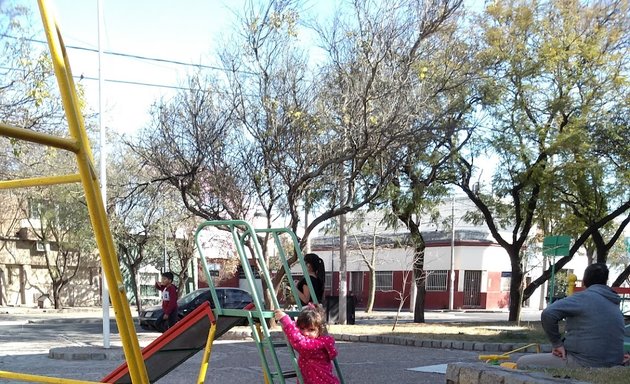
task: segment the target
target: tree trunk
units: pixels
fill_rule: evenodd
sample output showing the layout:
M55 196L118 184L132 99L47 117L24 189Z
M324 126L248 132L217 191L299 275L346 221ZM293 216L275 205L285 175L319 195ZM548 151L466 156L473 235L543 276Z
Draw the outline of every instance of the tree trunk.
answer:
M423 240L420 236L421 244L416 247L414 261L413 265L414 271L413 275L417 290L416 300L414 308L414 322L419 323L425 323L425 315L424 311L425 309L426 287L426 274L424 270L424 257L425 245Z
M369 290L367 307L366 308L365 312L367 313L371 313L373 309L375 298L376 276L376 272L374 268L370 268L369 273L369 282L370 286Z
M416 278L416 282L417 292L415 305L414 310L414 323L425 323L425 315L424 311L425 307L426 287L425 282L426 280L422 274L422 278ZM422 270L420 270L419 273L423 274L425 272Z
M53 282L53 287L52 291L53 295L53 304L55 309L61 309L62 305L60 295L61 290L62 286L59 282Z
M518 249L510 252L511 268L510 294L509 313L508 321L517 323L520 319L520 314L522 306L523 288L523 271Z
M138 271L134 268L130 268L130 276L132 291L132 293L135 299L136 304L136 308L139 315L142 311L142 299L140 295L139 289L137 281L137 275Z
M412 238L414 238L415 248L413 263L414 272L413 273L417 289L416 302L414 308L414 322L419 323L425 323L425 315L424 311L425 309L426 287L426 274L424 269L425 243L418 226L414 225L412 228Z

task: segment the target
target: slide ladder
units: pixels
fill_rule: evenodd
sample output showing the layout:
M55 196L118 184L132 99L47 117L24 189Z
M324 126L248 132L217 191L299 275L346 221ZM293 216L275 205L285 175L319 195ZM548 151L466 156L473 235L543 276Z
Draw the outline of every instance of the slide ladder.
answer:
M283 269L286 274L291 293L299 311L301 306L296 285L292 277L291 269L282 239L290 239L303 275L310 290L314 292L296 235L291 230L284 228L254 229L247 221L235 220L206 221L199 226L195 235L195 239L205 275L212 292L214 302L219 303L214 284L209 271L201 237L205 230L212 227L229 232L232 236L233 244L237 251L242 269L248 284L249 290L252 296L254 307L250 310L241 310L225 309L215 306L215 316L242 316L247 317L261 361L266 383L285 383L287 378L296 378L300 384L304 382L297 361L296 352L290 345L283 332L284 341L280 343L273 339L269 326L269 320L273 318L275 308L280 308L277 296L273 289L273 284L268 266L263 254L259 237L272 237ZM281 348L286 350L290 358L291 369L281 364L278 353ZM272 309L266 309L263 291L268 291ZM344 382L339 366L335 359L334 363L337 374L342 384ZM257 284L255 277L254 267L262 280L262 284ZM289 316L295 317L299 312L288 311ZM313 301L317 304L317 299L313 296Z

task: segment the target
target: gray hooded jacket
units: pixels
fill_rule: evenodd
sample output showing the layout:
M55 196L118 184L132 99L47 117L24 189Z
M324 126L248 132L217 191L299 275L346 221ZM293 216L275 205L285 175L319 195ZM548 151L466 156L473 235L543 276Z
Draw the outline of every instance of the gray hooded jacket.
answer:
M619 307L620 297L608 285L595 284L582 291L553 303L542 312L541 318L543 327L553 347L564 346L568 354L572 355L581 365L591 367L608 367L621 364L623 359L624 329L624 319ZM566 319L564 340L562 340L558 324L561 319Z

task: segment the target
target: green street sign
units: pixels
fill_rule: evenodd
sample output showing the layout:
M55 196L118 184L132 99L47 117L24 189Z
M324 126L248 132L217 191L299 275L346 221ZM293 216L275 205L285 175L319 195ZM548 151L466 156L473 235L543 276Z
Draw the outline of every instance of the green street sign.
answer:
M548 236L543 239L543 255L546 256L556 257L557 256L568 256L571 242L571 236L562 235L560 236Z

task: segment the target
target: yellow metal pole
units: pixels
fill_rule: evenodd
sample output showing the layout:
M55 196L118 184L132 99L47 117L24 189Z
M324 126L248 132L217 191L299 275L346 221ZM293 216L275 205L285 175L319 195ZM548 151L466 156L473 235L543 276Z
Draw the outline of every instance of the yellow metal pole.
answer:
M31 187L38 186L42 186L63 184L80 182L81 178L80 174L73 174L71 175L52 176L46 177L41 177L25 179L19 179L3 181L0 181L0 190L9 189Z
M8 379L21 381L43 383L66 384L99 384L100 382L87 381L71 379L64 378L60 378L44 376L11 372L5 371L0 371L0 378L4 378Z
M206 346L204 350L204 354L202 360L198 378L197 383L202 384L205 382L205 378L211 355L213 343L215 337L216 331L216 322L211 325L208 335Z
M568 279L567 296L569 296L573 295L574 291L576 285L577 277L575 274L569 274Z
M258 339L259 341L263 339L265 337L264 336L262 332L260 323L256 323L255 327L258 335ZM263 369L263 372L264 384L270 384L270 378L268 377L265 369Z
M79 146L76 140L67 139L44 133L38 132L23 128L16 127L2 123L0 123L0 133L4 136L25 140L58 148L63 149L76 153L79 151Z
M78 102L68 60L61 36L54 19L48 11L44 0L38 0L40 10L62 99L71 135L79 145L77 160L92 224L99 250L106 280L111 289L110 293L123 346L131 380L135 384L148 384L149 380L139 345L128 302L124 290L124 286L113 242L93 165L93 160L82 116L78 107Z

